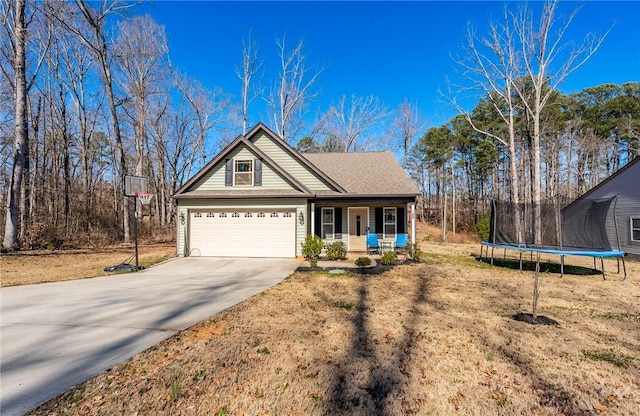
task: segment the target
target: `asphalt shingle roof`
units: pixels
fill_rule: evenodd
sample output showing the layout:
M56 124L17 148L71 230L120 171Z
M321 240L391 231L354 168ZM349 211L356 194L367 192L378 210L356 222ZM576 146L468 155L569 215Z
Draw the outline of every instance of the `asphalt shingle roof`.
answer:
M328 176L347 190L349 194L374 195L383 195L387 196L398 195L416 195L420 192L409 178L395 158L390 152L358 152L356 153L305 153L301 155L309 161Z

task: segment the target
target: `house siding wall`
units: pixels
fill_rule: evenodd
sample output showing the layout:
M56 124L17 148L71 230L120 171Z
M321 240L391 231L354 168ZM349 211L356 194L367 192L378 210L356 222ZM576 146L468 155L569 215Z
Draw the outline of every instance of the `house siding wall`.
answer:
M271 138L264 134L253 139L253 143L259 148L285 171L298 180L302 184L310 190L314 191L327 190L332 189L327 185L308 168L296 160Z
M252 187L246 186L225 186L225 164L223 160L193 186L191 190L218 190L241 189L245 190ZM292 186L282 178L279 174L274 171L264 162L262 165L262 185L258 188L265 189L270 189L287 190L292 189ZM254 154L250 152L247 148L241 147L230 154L229 158L233 159L252 160L256 158Z
M612 205L607 216L606 226L607 230L607 234L611 247L624 251L629 254L636 256L640 256L640 242L631 241L631 232L630 217L640 217L640 163L635 163L619 175L604 183L599 187L594 189L588 197L590 200L613 197L617 195L617 199Z
M307 209L307 199L293 198L289 199L229 200L194 199L192 200L181 200L178 204L178 219L182 214L186 220L183 226L178 220L177 231L177 256L184 256L187 239L186 232L188 228L189 214L189 210L195 208L228 208L263 209L276 208L281 209L285 208L295 210L296 220L296 255L301 257L301 248L300 243L304 241L307 231L308 216ZM303 213L305 218L305 225L300 225L297 220L299 213Z

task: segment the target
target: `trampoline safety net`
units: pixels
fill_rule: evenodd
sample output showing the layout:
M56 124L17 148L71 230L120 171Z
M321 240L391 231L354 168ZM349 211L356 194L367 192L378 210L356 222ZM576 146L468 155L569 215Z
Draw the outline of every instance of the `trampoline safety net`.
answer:
M606 251L611 249L606 227L606 221L609 210L616 197L597 200L579 200L569 205L567 202L553 203L546 203L539 206L541 219L540 223L542 240L539 244L535 244L535 233L534 206L530 204L516 204L506 201L492 201L491 223L489 241L494 244L501 244L514 246L568 248L598 250ZM517 210L519 213L520 233L516 226Z

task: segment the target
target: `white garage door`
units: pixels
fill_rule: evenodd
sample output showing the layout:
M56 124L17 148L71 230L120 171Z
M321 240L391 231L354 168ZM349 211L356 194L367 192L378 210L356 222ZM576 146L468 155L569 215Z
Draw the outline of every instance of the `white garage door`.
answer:
M191 256L239 257L295 257L296 253L295 241L296 231L296 221L295 212L271 211L256 211L239 210L235 211L199 211L190 213L190 237L189 251Z

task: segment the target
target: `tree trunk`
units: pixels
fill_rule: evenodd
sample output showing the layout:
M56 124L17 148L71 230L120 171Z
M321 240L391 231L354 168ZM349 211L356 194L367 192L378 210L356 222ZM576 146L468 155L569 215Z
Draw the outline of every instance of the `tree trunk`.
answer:
M17 250L21 247L18 235L20 226L19 221L19 201L21 196L25 159L28 141L27 106L26 59L26 44L27 30L25 16L26 0L16 0L16 13L14 30L15 40L14 70L16 107L15 112L15 133L13 153L13 165L10 183L8 188L6 217L5 222L5 231L3 243L3 248L7 250Z

